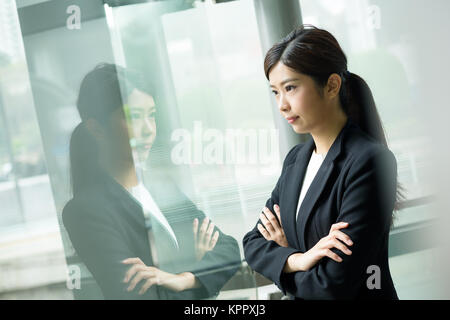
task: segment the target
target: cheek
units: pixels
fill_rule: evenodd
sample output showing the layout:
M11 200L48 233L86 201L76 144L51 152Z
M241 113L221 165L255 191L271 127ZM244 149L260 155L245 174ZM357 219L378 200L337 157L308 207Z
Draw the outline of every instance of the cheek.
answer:
M156 130L157 130L156 126L156 122L154 121L152 121L150 126L150 130L152 134L152 135L156 135Z
M309 114L315 113L318 109L319 103L317 92L309 90L300 90L294 95L293 100L295 101L291 102L296 106L293 109L299 113L300 115L304 115L306 116Z
M300 115L307 113L310 108L311 104L308 94L303 90L299 90L292 94L289 101L292 108L294 112L299 114Z

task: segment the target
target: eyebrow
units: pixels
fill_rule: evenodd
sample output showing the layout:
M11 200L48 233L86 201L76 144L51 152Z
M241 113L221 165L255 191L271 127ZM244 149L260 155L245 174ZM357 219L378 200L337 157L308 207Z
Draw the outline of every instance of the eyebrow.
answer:
M281 86L288 82L299 80L298 78L290 78L283 80L280 84ZM270 87L274 88L273 84L272 86L271 84Z
M130 111L136 111L141 112L145 109L143 108L134 106L130 106ZM150 112L156 111L156 106L154 105L150 107Z

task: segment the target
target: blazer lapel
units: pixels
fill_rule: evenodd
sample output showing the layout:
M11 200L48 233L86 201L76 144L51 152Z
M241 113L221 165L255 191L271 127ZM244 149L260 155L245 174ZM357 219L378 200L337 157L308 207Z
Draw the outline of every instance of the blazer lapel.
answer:
M352 123L348 120L336 138L328 152L322 164L314 178L305 196L299 209L297 221L293 221L296 228L296 233L298 238L298 242L303 250L307 251L306 242L306 226L316 203L324 189L333 171L334 165L334 160L340 155L342 148L342 143L345 133ZM303 183L303 179L312 151L315 147L315 143L311 137L312 145L310 151L308 149L307 158L298 159L298 161L302 161L301 167L302 167L300 176L302 180L300 182L300 188ZM296 194L295 208L296 210L299 198L299 193ZM296 211L293 218L295 218Z
M312 212L313 208L324 188L330 176L334 166L333 162L326 165L324 161L312 182L307 192L299 209L298 217L296 223L297 234L299 243L302 245L303 250L307 251L306 244L306 235L305 231L306 229L306 225ZM297 205L298 203L298 197L297 199Z
M287 239L289 243L294 243L296 248L300 248L300 242L299 244L296 228L296 211L302 182L305 174L308 161L314 146L314 142L310 138L300 150L297 155L295 163L287 167L286 177L288 177L285 186L287 191L284 196L286 198L279 202L284 203L284 207L280 207L282 224L286 234Z

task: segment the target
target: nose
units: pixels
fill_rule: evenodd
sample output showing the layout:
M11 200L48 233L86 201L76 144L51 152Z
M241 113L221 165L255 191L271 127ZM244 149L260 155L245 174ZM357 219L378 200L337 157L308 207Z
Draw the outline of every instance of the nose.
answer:
M281 112L289 111L290 107L289 104L285 98L281 93L280 96L278 103L278 107Z
M145 119L145 121L144 121L141 129L142 135L145 138L151 136L153 130L151 121L149 119Z

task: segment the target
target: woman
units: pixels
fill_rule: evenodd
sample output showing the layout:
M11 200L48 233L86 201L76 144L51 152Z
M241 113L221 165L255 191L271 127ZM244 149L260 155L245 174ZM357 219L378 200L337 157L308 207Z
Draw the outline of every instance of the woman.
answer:
M62 214L63 222L74 248L99 285L106 299L196 299L214 296L238 268L240 261L239 247L235 239L223 233L209 221L166 175L159 172L145 171L142 167L156 138L155 103L137 77L125 70L110 64L102 64L89 73L82 81L77 105L82 121L75 129L71 137L70 152L73 197L65 206Z
M247 233L243 240L245 259L253 269L272 280L284 293L299 299L398 299L388 266L388 238L397 191L397 176L396 159L388 148L380 120L370 90L364 80L347 70L347 59L335 38L328 32L312 26L302 26L292 32L268 51L264 63L265 73L275 96L281 115L285 117L296 133L311 133L312 139L291 149L284 161L281 175L254 229Z

